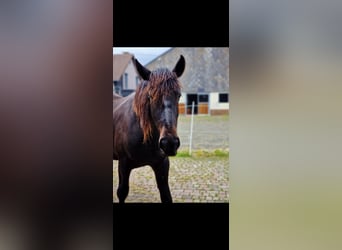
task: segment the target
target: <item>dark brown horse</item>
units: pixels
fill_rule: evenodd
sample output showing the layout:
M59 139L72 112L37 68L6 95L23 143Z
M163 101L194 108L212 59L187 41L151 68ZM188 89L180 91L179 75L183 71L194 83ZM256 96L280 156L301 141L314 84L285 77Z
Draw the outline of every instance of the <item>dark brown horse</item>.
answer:
M172 202L172 198L168 182L169 168L169 156L175 156L180 145L180 141L177 135L178 104L181 93L181 87L178 79L182 74L185 68L185 58L181 55L173 70L162 68L152 71L144 67L133 57L133 61L137 72L142 80L140 84L135 92L126 97L122 97L114 94L113 99L113 159L119 161L118 167L119 183L117 190L117 195L120 203L124 203L129 191L129 177L132 169L150 164L154 172L162 203Z

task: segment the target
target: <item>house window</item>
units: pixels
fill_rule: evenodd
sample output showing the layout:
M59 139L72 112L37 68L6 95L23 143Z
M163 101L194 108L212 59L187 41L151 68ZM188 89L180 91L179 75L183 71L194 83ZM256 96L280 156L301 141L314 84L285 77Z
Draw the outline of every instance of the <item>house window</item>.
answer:
M127 89L128 89L128 73L125 73L124 76L124 88Z
M229 99L228 93L220 93L219 96L219 103L228 103Z
M198 94L198 102L201 103L208 103L209 98L208 94Z
M140 81L139 82L139 78L140 77L136 76L136 86L138 86Z

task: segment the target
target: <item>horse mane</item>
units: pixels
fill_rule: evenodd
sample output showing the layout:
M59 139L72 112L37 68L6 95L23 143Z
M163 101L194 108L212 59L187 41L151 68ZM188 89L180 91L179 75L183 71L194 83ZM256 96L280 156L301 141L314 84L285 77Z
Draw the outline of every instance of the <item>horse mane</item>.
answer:
M137 116L141 127L143 131L143 143L146 143L152 136L152 119L150 111L150 103L157 103L162 101L162 96L169 95L174 92L180 92L181 87L177 77L176 73L169 70L165 68L160 68L156 70L151 72L150 77L148 81L143 80L138 86L135 94L133 107L135 112Z

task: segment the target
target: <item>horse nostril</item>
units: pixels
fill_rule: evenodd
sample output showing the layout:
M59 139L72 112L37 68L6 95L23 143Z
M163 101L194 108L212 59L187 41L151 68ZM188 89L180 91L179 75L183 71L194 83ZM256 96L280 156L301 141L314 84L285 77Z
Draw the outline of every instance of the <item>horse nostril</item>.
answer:
M180 145L180 141L178 137L163 137L165 138L161 138L159 143L160 147L167 155L172 156L176 154L177 150L178 149Z
M166 138L162 138L160 141L160 146L164 151L166 149L168 144L168 140Z
M174 143L177 149L180 145L180 141L178 137L174 138Z

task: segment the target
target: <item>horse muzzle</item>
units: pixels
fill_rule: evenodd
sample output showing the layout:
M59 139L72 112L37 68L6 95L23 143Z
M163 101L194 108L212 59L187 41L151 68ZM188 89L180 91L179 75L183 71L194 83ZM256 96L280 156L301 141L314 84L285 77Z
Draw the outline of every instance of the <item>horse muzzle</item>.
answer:
M166 137L162 137L159 142L159 145L163 152L168 156L174 156L178 153L177 152L178 147L179 149L180 143L179 137L173 137L170 136Z

